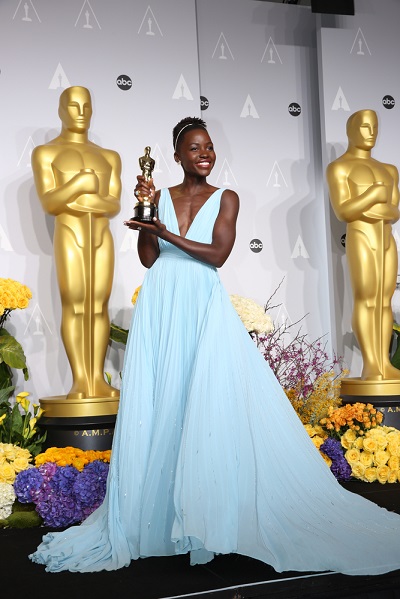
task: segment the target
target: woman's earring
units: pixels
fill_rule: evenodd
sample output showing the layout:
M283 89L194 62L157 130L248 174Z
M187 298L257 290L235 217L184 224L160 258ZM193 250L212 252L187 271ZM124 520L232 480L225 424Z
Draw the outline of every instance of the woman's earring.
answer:
M181 165L181 161L179 160L177 160L177 164L180 165Z

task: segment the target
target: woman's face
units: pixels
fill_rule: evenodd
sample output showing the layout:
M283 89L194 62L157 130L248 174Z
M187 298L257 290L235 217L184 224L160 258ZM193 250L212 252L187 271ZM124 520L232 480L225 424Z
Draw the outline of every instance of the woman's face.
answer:
M213 144L207 131L203 127L186 132L179 146L178 150L175 154L175 159L180 160L184 171L190 174L207 177L213 168L216 160L216 155L214 149Z

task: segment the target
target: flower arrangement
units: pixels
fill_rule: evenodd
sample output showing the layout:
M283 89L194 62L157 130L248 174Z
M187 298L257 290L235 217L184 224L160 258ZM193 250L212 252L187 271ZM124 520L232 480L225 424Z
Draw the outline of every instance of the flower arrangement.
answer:
M32 456L29 450L17 446L10 443L0 443L0 483L13 484L18 473L28 468L32 460Z
M32 296L31 290L26 286L12 279L8 279L0 278L0 388L3 389L7 388L10 396L13 389L12 384L12 368L21 369L23 370L25 381L29 378L25 355L21 346L12 335L9 334L5 328L5 324L12 311L16 309L26 309Z
M328 436L328 434L321 426L306 424L305 428L312 441L335 476L337 480L344 481L350 480L351 476L351 468L344 455L343 449L339 441Z
M15 501L16 497L12 483L0 482L0 520L4 520L10 516L12 512L13 505Z
M329 407L328 412L326 417L321 419L320 423L329 433L333 437L339 440L348 430L353 431L356 436L363 436L365 432L378 426L382 423L383 418L383 414L379 411L370 403L366 404L358 402L353 404L346 404L338 408Z
M345 432L341 438L341 444L346 450L345 455L347 462L351 465L352 476L365 482L372 482L377 481L382 484L389 483L400 482L400 430L393 427L383 426L377 426L366 431L362 436L357 434L356 430L350 428Z
M28 398L29 392L22 392L17 395L14 406L11 406L10 401L6 399L1 400L2 392L7 396L7 390L0 390L0 443L6 443L11 444L27 450L33 455L38 455L47 436L47 432L42 433L38 427L38 423L44 411L38 404L31 404ZM31 411L31 406L33 409L33 415Z
M36 466L24 470L18 473L14 483L14 489L17 501L23 504L33 504L36 511L44 525L59 528L82 522L103 502L106 490L106 484L109 467L110 451L85 451L77 448L67 447L65 448L51 448L36 457L35 462Z
M266 335L272 332L274 328L272 320L263 307L255 302L254 300L234 294L229 296L232 304L248 332L257 335Z

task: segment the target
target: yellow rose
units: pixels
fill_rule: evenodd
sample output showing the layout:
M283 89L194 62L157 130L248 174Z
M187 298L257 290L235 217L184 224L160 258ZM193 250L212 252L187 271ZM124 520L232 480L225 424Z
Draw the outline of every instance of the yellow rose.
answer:
M8 444L3 444L3 453L7 460L12 462L15 458L17 454L17 447L10 443L6 443Z
M352 472L352 476L359 479L363 479L365 472L365 466L359 462L355 462L351 464Z
M353 445L357 438L356 434L353 430L349 429L348 429L341 438L341 442L342 446L346 449L350 449Z
M379 449L375 452L374 457L374 464L378 467L382 467L386 465L390 456L390 454L383 450Z
M363 449L363 437L357 437L357 438L354 443L353 447L360 450Z
M16 473L17 473L26 469L29 467L29 462L26 458L22 456L17 456L13 463L13 467Z
M377 472L376 468L372 467L369 467L365 469L364 475L364 479L365 481L370 483L376 481L377 479Z
M363 439L362 440L362 446L364 450L373 453L378 449L378 445L376 439L369 435Z
M395 455L391 455L388 460L387 464L391 470L396 470L396 471L400 469L400 459L399 457Z
M399 441L395 438L388 440L388 444L387 448L391 455L400 457L400 445Z
M377 479L381 484L385 484L388 480L390 471L389 467L385 465L384 465L377 468Z
M347 461L351 466L355 463L360 461L360 452L357 448L353 448L348 450L345 452L345 457Z
M324 439L316 435L311 438L311 439L314 445L319 449L324 442Z
M373 454L369 452L363 451L360 455L360 462L367 468L371 467L373 464L373 458L374 458Z
M396 483L398 479L397 472L396 470L390 470L389 472L388 481L386 482L391 483Z
M0 465L0 482L8 483L9 484L13 484L15 480L16 474L14 468L7 462L6 462Z

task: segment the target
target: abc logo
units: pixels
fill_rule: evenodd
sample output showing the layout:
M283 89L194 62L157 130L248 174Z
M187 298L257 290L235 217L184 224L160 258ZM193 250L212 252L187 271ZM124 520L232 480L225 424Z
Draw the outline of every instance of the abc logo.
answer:
M340 239L341 244L344 248L346 245L346 234L343 234Z
M299 116L301 112L301 108L299 104L293 102L293 103L290 104L288 108L289 113L293 116Z
M117 78L116 82L118 87L122 90L127 90L131 89L132 85L132 81L130 77L126 75L121 75Z
M263 248L263 244L261 240L257 239L253 239L250 243L249 246L251 250L255 253L257 253L261 252Z
M383 97L382 102L383 106L388 109L392 109L395 105L395 101L393 97L389 95L387 95Z
M201 110L206 110L209 106L209 102L207 98L203 96L200 96L200 106Z

